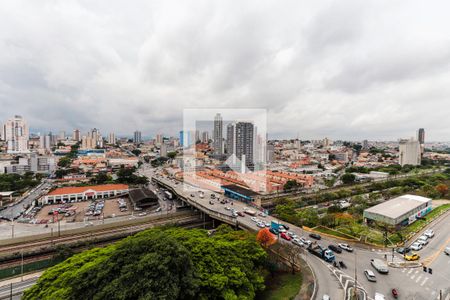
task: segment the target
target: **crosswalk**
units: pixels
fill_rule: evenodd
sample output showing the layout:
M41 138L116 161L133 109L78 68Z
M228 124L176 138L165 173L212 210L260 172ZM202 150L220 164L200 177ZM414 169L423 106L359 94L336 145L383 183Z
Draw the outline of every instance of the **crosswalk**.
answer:
M429 293L430 297L429 299L439 299L439 295L436 291L431 289L430 286L431 286L433 282L431 278L429 277L428 273L422 272L424 271L420 268L421 269L413 268L402 268L401 271L403 274L417 285L423 288L426 293Z

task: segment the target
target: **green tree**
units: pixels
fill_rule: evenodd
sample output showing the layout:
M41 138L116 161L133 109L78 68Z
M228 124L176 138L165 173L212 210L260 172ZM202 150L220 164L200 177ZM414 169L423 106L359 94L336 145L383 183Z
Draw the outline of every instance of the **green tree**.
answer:
M170 159L174 159L176 157L177 153L178 152L173 151L172 152L168 152L167 155L168 158Z
M345 173L347 174L342 175L341 179L344 184L350 184L355 182L356 178L356 176L355 175L350 173Z
M297 181L293 180L288 180L284 185L284 187L283 187L285 191L287 191L298 188L299 187L299 183Z

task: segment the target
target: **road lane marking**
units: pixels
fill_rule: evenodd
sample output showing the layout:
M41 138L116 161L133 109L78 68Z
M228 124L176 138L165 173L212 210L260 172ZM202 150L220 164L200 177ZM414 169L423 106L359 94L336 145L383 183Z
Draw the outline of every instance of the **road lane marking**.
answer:
M426 276L420 285L421 286L422 286L426 283L429 278L427 277ZM427 290L430 288L426 287Z
M433 254L423 260L423 264L427 266L432 264L439 256L444 249L450 241L450 238L448 238L438 250Z
M407 274L409 275L413 270L412 267L408 272Z
M416 280L416 283L418 283L422 277L422 275L419 275Z
M402 273L406 272L406 270L408 269L404 268L402 269Z
M413 279L414 281L415 275L415 274L414 274L410 277L412 281Z

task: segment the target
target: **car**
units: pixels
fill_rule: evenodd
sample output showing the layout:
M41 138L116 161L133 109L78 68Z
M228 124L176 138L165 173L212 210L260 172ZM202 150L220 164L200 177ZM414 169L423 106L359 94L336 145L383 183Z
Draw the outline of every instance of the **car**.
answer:
M428 237L429 238L435 237L434 236L434 231L430 229L428 231L427 229L424 233L424 235Z
M156 212L160 212L162 209L163 208L159 207L156 209Z
M410 261L414 261L419 259L421 257L418 254L414 253L406 255L405 256L405 260Z
M251 219L253 222L257 222L257 218L255 217L251 217Z
M257 226L261 228L265 228L265 224L261 222L257 222Z
M415 241L417 242L415 243L419 243L423 246L427 245L428 243L428 241L423 239L419 239Z
M302 237L298 239L300 240L300 241L307 246L311 245L312 243L311 241L306 239L303 237Z
M258 215L261 217L265 218L266 216L267 218L267 214L262 212L261 211Z
M279 234L278 230L274 229L276 228L271 227L269 230L272 234L277 235Z
M237 212L237 214L241 217L245 217L245 214L241 211Z
M288 225L282 224L279 225L288 231L290 229Z
M271 223L269 222L265 222L265 226L267 227L270 227L271 225Z
M288 241L290 241L292 239L289 235L284 232L283 231L280 235L282 238Z
M292 241L292 243L297 245L300 246L304 246L304 244L297 238L293 238Z
M345 243L339 243L338 245L340 248L349 252L352 252L353 250L353 248L349 245Z
M317 240L321 240L321 236L320 235L315 233L312 233L308 235L311 236L309 237L316 239Z
M446 247L444 251L444 252L446 255L450 255L450 247Z
M234 217L238 217L238 214L236 212L232 212L231 216Z
M373 271L369 270L364 270L364 274L368 280L368 281L375 282L376 282L376 277Z
M428 244L428 237L425 235L423 235L419 237L418 239L420 242L421 240L424 245Z
M296 234L291 231L287 232L288 235L294 238L295 235L296 237Z
M190 197L195 197L195 194L190 194Z
M326 294L324 294L322 298L322 300L331 300L330 296Z
M332 250L332 251L340 254L341 253L342 253L341 247L340 249L338 246L336 246L331 244L331 245L328 246L328 249Z
M231 210L231 209L228 205L227 207L226 205L225 210Z
M421 243L416 242L414 243L409 247L411 250L418 251L422 249L423 247Z
M283 227L280 226L279 228L279 232L284 233L288 231Z
M209 201L210 206L211 205L214 205L214 202L213 201Z
M409 252L411 250L408 248L399 247L401 248L397 248L396 251L398 253L403 255Z

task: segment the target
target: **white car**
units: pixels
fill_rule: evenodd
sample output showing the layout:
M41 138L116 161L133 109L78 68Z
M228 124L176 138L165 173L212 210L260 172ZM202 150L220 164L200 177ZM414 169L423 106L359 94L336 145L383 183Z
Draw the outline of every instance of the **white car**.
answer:
M428 237L429 238L435 237L434 236L434 231L430 229L428 231L427 229L424 233L424 235Z
M409 247L411 250L418 251L422 249L423 247L421 243L416 242L414 243Z
M280 226L279 228L279 232L282 233L286 233L287 231L285 228Z
M450 247L446 247L444 251L444 252L446 255L450 255Z
M428 243L428 239L427 237L423 235L424 236L420 236L416 242L421 243L423 245L427 245Z
M313 243L309 240L304 239L306 238L301 237L299 240L305 245L308 247Z
M343 243L339 243L338 245L340 248L349 252L352 252L353 250L353 248L347 244Z
M255 217L251 217L251 220L255 222L257 222L257 218Z
M265 226L267 227L270 227L271 225L271 223L269 222L265 222Z
M226 210L230 210L232 209L228 206L226 206L225 208Z
M257 222L257 226L261 228L265 228L265 224L262 222Z
M300 246L304 246L304 244L297 238L293 238L292 241L292 243L297 245Z

